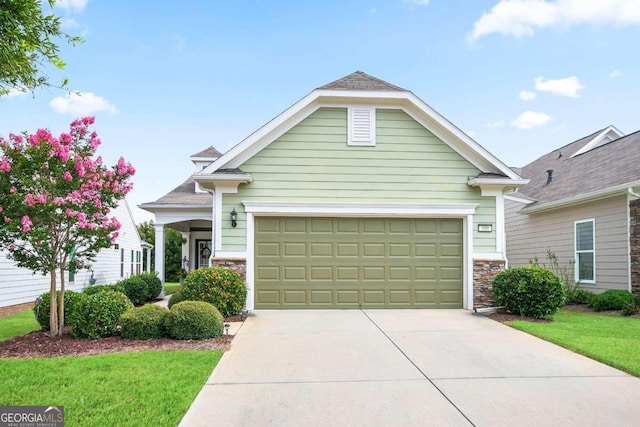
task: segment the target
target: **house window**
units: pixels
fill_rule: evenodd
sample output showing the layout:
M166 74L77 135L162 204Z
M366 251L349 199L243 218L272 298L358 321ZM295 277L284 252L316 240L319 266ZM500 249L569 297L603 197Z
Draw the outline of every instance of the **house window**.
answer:
M69 271L68 281L69 283L73 283L75 280L75 273L71 271Z
M595 283L595 223L594 219L575 221L575 273L576 281L586 283Z
M134 250L131 250L131 256L130 271L130 275L133 276L134 274Z
M348 145L355 146L375 146L376 142L375 137L375 125L376 119L375 108L367 107L350 107L348 110Z
M141 272L141 251L136 251L136 274L140 274Z
M124 248L121 248L120 251L120 277L124 277Z

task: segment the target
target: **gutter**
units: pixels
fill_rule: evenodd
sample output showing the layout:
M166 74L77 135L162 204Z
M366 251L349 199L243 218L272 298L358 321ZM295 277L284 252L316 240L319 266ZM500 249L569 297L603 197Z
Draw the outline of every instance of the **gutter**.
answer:
M629 187L628 190L628 194L637 199L640 199L640 194L636 193L633 191L633 187Z

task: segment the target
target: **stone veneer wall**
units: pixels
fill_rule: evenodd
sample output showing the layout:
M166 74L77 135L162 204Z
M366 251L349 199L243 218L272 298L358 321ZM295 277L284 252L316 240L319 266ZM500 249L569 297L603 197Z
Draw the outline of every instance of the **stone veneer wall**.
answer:
M631 286L631 291L636 295L640 297L640 200L633 200L629 202L630 230L629 240L630 254Z
M229 268L237 272L241 276L242 280L246 282L246 259L215 259L215 257L212 261L212 266L220 266Z
M497 305L492 292L492 283L496 275L505 268L505 262L502 260L492 260L474 259L473 264L473 304L474 308L494 307Z

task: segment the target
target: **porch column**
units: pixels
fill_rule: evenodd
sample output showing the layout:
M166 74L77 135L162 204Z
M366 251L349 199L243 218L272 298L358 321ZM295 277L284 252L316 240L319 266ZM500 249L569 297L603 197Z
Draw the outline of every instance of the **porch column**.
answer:
M164 273L165 269L164 266L164 250L165 246L164 229L164 225L160 225L156 224L155 227L155 270L162 283L162 291L159 297L164 297L164 284L165 280Z
M185 258L187 259L187 265L182 264L182 267L188 272L193 264L190 255L190 246L191 248L190 239L190 232L181 232L182 237L185 241L182 246L181 261L182 263Z

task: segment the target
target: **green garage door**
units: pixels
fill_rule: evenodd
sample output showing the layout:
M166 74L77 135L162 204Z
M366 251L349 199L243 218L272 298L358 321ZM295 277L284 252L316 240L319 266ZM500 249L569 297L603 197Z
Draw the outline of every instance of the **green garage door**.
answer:
M255 217L255 309L286 308L462 308L463 263L462 219L333 218Z

